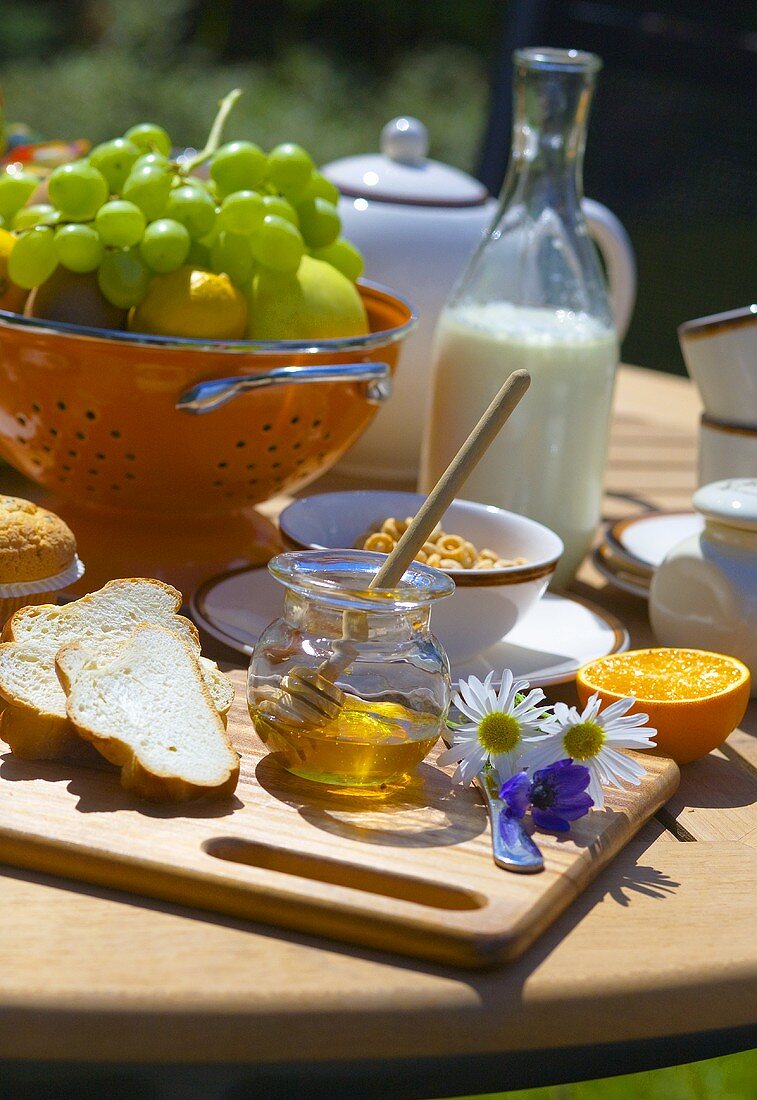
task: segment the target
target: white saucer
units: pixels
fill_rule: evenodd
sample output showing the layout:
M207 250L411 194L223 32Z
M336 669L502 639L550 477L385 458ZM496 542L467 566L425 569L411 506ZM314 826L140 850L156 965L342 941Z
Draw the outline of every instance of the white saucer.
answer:
M698 512L652 512L631 517L615 523L607 533L606 538L612 547L620 549L637 568L648 570L650 576L659 566L672 548L684 539L703 530L704 518Z
M471 659L459 663L452 671L453 681L473 675L483 678L491 669L498 675L503 668L510 668L516 676L526 677L534 685L556 684L572 680L581 664L628 648L630 639L624 627L608 612L578 598L547 593L506 638ZM204 583L191 598L190 608L194 621L216 639L239 652L250 655L260 633L283 611L283 588L271 576L266 568L251 568L220 575Z

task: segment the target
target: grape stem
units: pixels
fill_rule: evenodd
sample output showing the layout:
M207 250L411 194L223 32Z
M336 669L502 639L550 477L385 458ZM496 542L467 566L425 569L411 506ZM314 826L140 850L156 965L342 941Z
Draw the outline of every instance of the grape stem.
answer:
M242 90L237 88L228 93L220 102L218 111L210 131L205 147L182 166L182 174L188 175L198 166L210 158L220 146L224 128L229 115L231 111L242 94Z

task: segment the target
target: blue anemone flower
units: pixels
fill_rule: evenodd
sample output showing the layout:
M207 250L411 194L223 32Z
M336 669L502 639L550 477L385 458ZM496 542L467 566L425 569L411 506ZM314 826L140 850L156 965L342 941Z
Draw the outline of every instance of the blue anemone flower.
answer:
M590 781L590 770L582 765L576 764L568 757L535 772L531 778L524 772L520 772L507 781L500 790L500 798L507 803L507 816L522 819L530 808L535 825L542 830L554 832L568 832L571 822L585 815L594 803L586 790Z

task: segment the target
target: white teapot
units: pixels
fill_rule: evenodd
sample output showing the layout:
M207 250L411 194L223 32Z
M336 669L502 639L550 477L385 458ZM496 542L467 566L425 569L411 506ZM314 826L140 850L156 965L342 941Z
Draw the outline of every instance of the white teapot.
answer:
M322 171L341 191L339 206L344 235L365 255L365 278L388 286L409 299L419 314L419 326L404 346L390 402L340 463L338 470L353 476L415 483L418 472L423 421L426 415L431 375L431 342L438 316L475 246L496 215L498 204L479 181L461 171L428 158L428 135L425 125L415 118L398 117L386 124L381 135L381 153L340 159L325 166ZM605 206L588 199L582 204L591 232L604 260L619 340L626 332L635 301L636 273L633 250L623 226Z

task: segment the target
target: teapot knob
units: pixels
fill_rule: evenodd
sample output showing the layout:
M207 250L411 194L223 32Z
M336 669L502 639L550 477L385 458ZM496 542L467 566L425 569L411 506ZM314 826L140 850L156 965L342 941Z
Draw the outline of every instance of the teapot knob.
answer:
M428 155L428 132L426 127L419 119L409 116L400 116L393 119L382 128L380 144L381 152L391 160L413 165L421 165Z

